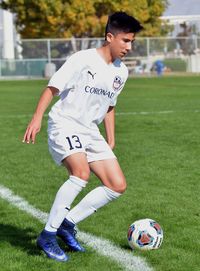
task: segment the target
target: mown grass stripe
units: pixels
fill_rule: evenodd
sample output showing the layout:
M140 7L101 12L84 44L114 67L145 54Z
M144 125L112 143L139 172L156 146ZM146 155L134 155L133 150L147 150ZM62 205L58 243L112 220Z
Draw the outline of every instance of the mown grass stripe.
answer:
M176 111L172 110L160 111L143 111L139 112L135 111L125 112L116 112L115 115L118 116L122 116L139 115L158 115L165 114L182 113L200 113L200 110L199 110L193 109L195 110L190 110ZM0 119L19 118L31 118L32 116L32 114L10 114L6 115L6 117L2 115L0 115ZM44 114L44 117L48 117L48 114Z

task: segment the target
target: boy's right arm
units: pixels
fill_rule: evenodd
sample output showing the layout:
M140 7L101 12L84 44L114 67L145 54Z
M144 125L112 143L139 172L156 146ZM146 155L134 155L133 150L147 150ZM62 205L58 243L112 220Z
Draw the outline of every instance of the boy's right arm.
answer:
M24 135L23 142L30 143L31 141L34 145L35 141L36 135L40 130L43 116L45 111L55 95L58 93L58 89L53 87L47 87L42 94L37 105L35 112L30 123L29 123Z

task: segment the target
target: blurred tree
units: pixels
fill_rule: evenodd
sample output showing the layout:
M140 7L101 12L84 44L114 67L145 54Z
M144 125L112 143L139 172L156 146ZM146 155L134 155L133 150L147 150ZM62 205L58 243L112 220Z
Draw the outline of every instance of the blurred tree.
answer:
M124 11L138 19L142 23L145 28L145 30L141 32L140 36L158 36L167 34L169 30L168 26L161 27L161 21L159 17L162 15L167 5L167 0L87 0L82 1L78 0L2 0L0 4L2 8L10 11L15 14L16 24L17 29L23 38L66 38L74 36L75 37L102 37L104 34L104 30L108 15L116 11Z

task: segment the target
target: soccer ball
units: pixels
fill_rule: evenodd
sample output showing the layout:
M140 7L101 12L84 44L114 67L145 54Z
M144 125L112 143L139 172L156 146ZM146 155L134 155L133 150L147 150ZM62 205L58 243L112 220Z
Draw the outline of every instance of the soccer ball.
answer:
M138 220L131 224L128 230L128 237L127 235L129 245L132 249L137 248L141 250L148 250L157 249L161 246L163 239L163 231L160 225L155 221L147 218L145 219Z

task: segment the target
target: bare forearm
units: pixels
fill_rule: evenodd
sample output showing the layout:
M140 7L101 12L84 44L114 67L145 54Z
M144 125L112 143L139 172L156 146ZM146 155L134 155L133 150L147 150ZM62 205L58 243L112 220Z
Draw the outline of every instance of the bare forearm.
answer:
M57 89L50 87L52 88L47 87L43 92L40 98L34 113L34 116L39 118L42 119L42 118L44 114L44 113L51 102L57 91Z
M113 150L115 143L115 112L114 107L110 107L108 112L107 112L106 116L104 120L104 125L106 134L106 138L108 143Z
M36 135L40 130L41 128L42 118L48 106L52 100L54 96L57 92L58 90L55 88L49 87L45 89L40 98L35 111L33 115L32 119L29 124L26 130L24 135L23 142L24 142L31 143L29 142L35 143L35 139Z

